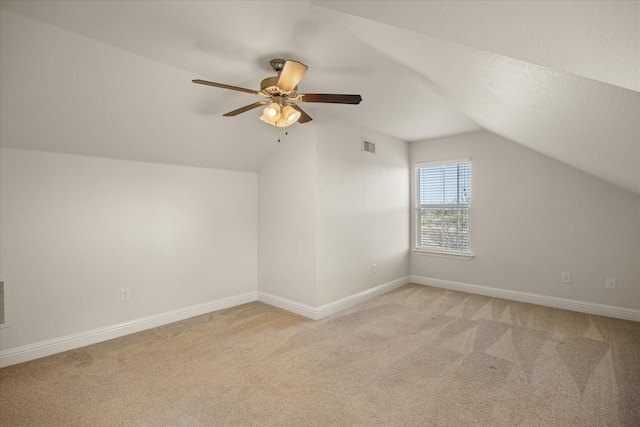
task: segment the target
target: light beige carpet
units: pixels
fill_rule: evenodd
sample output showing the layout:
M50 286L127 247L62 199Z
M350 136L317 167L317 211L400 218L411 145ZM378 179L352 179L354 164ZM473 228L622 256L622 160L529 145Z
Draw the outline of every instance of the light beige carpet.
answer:
M481 426L640 426L640 324L631 322L415 285L409 285L317 322L312 321L257 302L205 315L129 336L29 362L0 369L0 426Z

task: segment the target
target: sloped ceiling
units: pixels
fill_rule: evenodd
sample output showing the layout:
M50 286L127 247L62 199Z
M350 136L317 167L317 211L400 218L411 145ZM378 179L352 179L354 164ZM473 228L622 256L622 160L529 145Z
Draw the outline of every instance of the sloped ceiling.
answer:
M282 134L258 120L259 112L250 112L234 118L221 118L223 113L256 101L251 95L194 85L189 80L199 78L256 89L261 79L272 74L267 61L276 57L300 60L311 67L300 85L301 92L360 93L364 100L358 107L316 104L303 107L313 116L317 109L409 142L484 128L639 194L640 190L640 8L638 2L592 1L549 2L351 1L244 2L140 1L80 2L76 1L1 1L0 52L0 135L3 146L228 169L256 171Z
M540 6L524 2L520 13L515 13L514 2L499 2L489 15L486 9L478 8L478 19L484 21L489 28L499 22L517 22L498 31L504 39L516 40L521 28L529 28L530 32L520 39L531 40L521 46L496 41L493 45L497 51L508 51L517 57L536 58L545 66L470 46L491 44L491 37L477 39L463 29L467 23L459 21L460 31L453 34L470 45L451 42L418 32L343 13L332 13L331 16L389 57L415 71L429 81L430 86L484 128L542 153L640 194L640 105L638 61L640 50L640 27L638 3L622 3L619 11L593 1L577 16L587 20L587 24L568 19L573 10L563 3L545 2ZM564 25L570 34L590 34L586 28L597 23L616 30L610 39L621 43L609 50L600 43L591 51L566 43L554 43ZM377 3L362 14L396 22L397 16L389 3ZM422 2L406 3L410 26L418 27L415 17L425 16L425 9L415 10ZM541 18L544 8L555 25L547 24L533 35L530 20ZM565 58L578 57L589 52L592 60L572 61ZM434 32L450 35L452 31L436 28ZM333 8L343 8L343 4L330 2ZM635 15L635 20L626 19Z

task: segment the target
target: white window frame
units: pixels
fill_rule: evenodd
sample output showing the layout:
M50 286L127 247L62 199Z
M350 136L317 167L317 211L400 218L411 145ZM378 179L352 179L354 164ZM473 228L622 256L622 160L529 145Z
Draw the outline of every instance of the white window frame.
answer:
M473 188L473 178L471 161L470 157L461 159L455 159L443 161L425 162L420 162L415 164L414 173L414 180L415 188L414 195L415 199L414 208L414 228L413 232L414 248L414 252L421 255L438 256L450 258L464 259L468 260L474 257L471 247L472 238L471 231L471 202L468 204L456 204L436 205L432 204L424 205L419 205L420 199L419 194L420 190L419 177L419 169L423 168L464 164L469 164L471 188ZM418 234L420 223L420 210L426 207L434 208L441 207L464 209L468 210L469 223L468 227L469 231L469 251L459 251L448 249L441 249L433 247L418 246Z

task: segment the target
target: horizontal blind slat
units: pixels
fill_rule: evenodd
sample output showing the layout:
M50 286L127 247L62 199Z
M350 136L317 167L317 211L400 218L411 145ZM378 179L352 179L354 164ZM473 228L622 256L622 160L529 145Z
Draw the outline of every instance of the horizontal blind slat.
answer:
M417 247L427 248L465 252L470 252L470 213L471 191L470 163L463 163L459 164L447 164L416 168L417 200Z
M457 165L448 165L420 168L417 169L418 204L451 204L470 203L471 196L470 169L470 163Z

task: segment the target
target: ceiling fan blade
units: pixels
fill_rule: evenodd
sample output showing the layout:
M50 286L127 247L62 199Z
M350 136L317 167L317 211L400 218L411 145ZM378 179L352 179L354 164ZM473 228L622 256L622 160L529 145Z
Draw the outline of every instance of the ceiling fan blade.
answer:
M300 118L298 120L299 123L306 123L312 120L312 118L297 105L292 103L290 105L301 114Z
M296 99L303 102L330 103L347 104L358 105L362 100L361 95L339 94L299 94Z
M255 103L254 103L240 108L227 113L223 115L227 117L234 116L253 109L266 104L270 102L271 101L260 101Z
M196 79L192 81L193 83L212 86L221 88L226 89L238 91L252 94L266 96L260 92L250 89L234 86L218 83Z
M306 72L308 68L307 66L299 62L295 61L286 61L278 79L276 86L286 92L293 91L296 87Z

